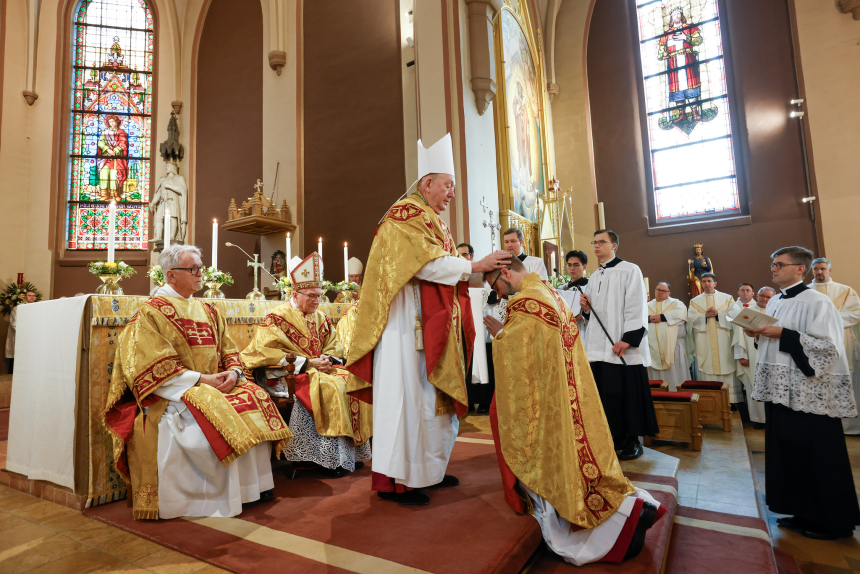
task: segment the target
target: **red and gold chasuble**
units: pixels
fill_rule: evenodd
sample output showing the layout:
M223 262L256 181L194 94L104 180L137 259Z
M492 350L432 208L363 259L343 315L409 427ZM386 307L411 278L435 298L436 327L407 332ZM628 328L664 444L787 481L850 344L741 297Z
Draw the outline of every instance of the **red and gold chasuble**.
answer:
M135 519L158 519L158 475L157 468L158 424L169 403L152 392L171 379L187 371L213 374L242 366L237 348L227 334L225 321L214 306L197 300L168 297L153 297L134 315L120 336L103 421L114 440L114 458L117 470L131 486ZM267 393L252 382L241 381L226 395L211 386L199 382L184 393L182 399L200 426L215 454L224 467L262 441L277 441L276 452L280 453L292 435Z
M344 354L335 330L329 318L321 311L306 315L293 308L291 303L287 302L270 312L260 324L253 339L241 355L246 371L246 377L252 379L251 371L261 367L276 369L287 352L310 359L319 358L322 354L342 358ZM317 432L324 437L351 437L357 446L372 437L372 406L346 393L348 371L336 367L326 374L309 367L305 374L296 377L296 396L314 420Z
M518 495L515 489L517 479L552 505L562 517L580 528L593 528L611 516L634 489L622 472L614 450L613 442L575 320L569 308L550 285L533 272L520 282L518 293L509 300L504 328L494 340L493 347L496 387L491 422L508 504L521 513L532 509L527 497Z
M350 372L348 390L364 401L372 402L372 352L378 343L387 324L391 304L395 297L427 263L446 256L459 256L449 229L418 192L393 205L378 227L368 260L362 287L361 302L355 318L354 332L361 335L353 340L348 353L347 368ZM451 286L421 280L419 285L421 300L421 320L428 381L437 389L437 414L455 411L462 417L468 409L465 374L473 348L475 333L467 281Z

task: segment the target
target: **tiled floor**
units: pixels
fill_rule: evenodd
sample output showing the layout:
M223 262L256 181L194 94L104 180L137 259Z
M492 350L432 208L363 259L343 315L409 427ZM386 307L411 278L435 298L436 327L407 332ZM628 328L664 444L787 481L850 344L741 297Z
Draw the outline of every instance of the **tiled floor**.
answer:
M800 569L803 574L860 574L860 531L855 530L853 538L836 541L818 541L807 539L797 533L780 528L776 524L776 519L784 515L771 513L767 510L764 497L765 481L764 430L745 429L746 440L751 452L756 471L756 497L762 512L762 516L766 518L774 546L783 549L793 555ZM846 439L856 489L860 494L860 437L851 436Z

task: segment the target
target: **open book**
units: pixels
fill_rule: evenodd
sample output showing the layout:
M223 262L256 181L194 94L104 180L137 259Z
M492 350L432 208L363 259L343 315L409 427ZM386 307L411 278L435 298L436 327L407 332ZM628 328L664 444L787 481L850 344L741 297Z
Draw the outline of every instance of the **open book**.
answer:
M734 318L728 318L729 321L738 326L745 329L754 330L774 324L779 320L764 313L747 308L743 308Z

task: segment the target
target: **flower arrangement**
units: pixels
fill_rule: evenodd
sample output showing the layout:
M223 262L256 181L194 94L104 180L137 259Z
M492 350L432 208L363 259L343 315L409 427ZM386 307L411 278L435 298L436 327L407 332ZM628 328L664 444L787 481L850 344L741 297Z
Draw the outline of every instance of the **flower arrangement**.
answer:
M164 286L166 282L162 268L158 265L154 265L149 268L147 275L158 287Z
M339 292L337 288L336 284L330 281L324 280L322 283L322 288L323 294L327 293L329 291L334 291Z
M570 280L570 275L561 275L557 276L553 275L549 277L549 281L553 287L557 289L567 284Z
M42 294L32 283L27 282L22 284L12 283L0 294L0 312L4 315L9 315L14 308L26 301L26 292L31 291L36 292L36 301L42 301Z
M88 263L89 271L93 274L98 276L103 275L116 275L120 278L127 278L136 273L133 267L130 266L121 261L119 262L113 262L96 261Z
M290 279L287 275L282 277L280 277L278 281L274 283L280 291L284 292L289 290L293 287Z
M341 281L333 286L332 290L339 292L356 292L360 290L360 287L357 283L348 281Z
M204 282L209 283L217 283L228 286L233 285L234 281L230 273L221 271L213 267L209 267L203 266L202 270L203 274Z

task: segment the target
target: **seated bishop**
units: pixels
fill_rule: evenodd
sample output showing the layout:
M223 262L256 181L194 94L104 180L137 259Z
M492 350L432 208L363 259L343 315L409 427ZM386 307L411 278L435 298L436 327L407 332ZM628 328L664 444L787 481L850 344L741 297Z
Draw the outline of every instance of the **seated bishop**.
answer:
M228 517L240 514L244 503L272 499L273 478L270 460L273 441L278 455L293 436L269 396L256 385L244 379L238 350L226 332L226 321L214 305L193 298L193 294L203 286L201 252L194 246L174 245L163 250L158 259L167 283L143 304L120 334L103 421L113 438L116 469L131 486L134 519L168 519L182 516L203 517Z
M666 511L647 491L634 487L622 473L599 395L572 312L552 286L513 257L509 267L483 274L500 296L509 298L504 325L489 316L483 320L495 337L493 353L496 377L496 393L489 413L507 503L518 512L532 514L539 523L546 545L568 562L577 566L592 562L617 563L635 556L642 550L646 532Z
M289 301L270 312L260 324L252 341L241 355L248 377L253 370L256 381L273 396L288 398L289 391L285 378L286 354L296 355L295 370L296 377L294 403L289 424L294 437L283 452L287 460L315 463L325 475L341 478L371 458L370 438L372 434L372 406L346 394L345 386L348 373L342 369L345 354L331 320L318 308L322 294L321 258L315 251L291 271L292 291Z

